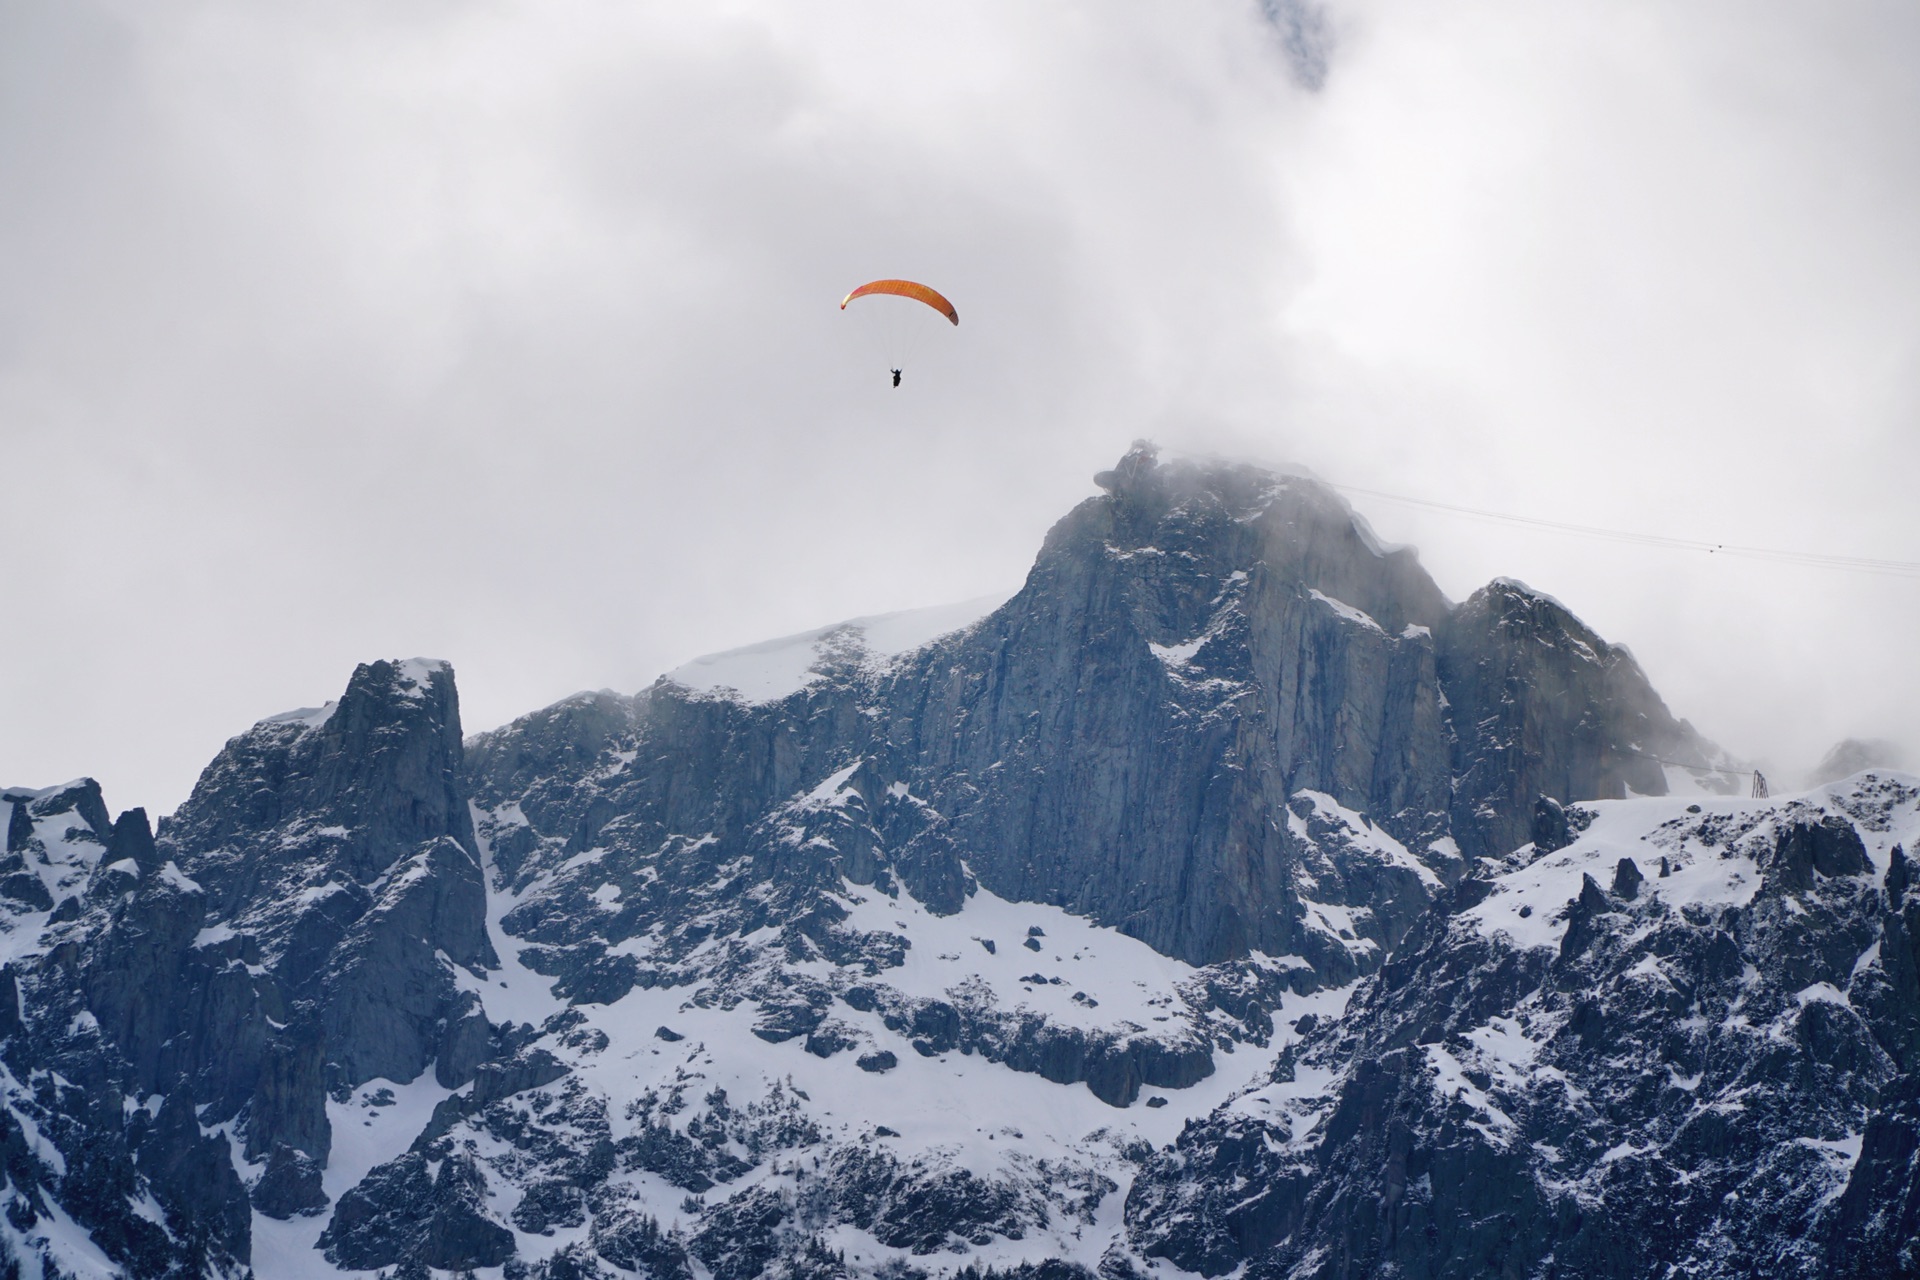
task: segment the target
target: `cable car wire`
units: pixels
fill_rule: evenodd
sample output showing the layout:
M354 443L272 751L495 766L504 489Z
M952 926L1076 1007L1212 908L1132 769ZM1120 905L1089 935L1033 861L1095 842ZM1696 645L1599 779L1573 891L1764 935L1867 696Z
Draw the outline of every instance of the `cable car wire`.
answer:
M1341 491L1481 519L1630 544L1699 552L1715 555L1908 578L1920 578L1920 562L1837 555L1720 543L1541 519L1442 502L1356 486L1329 482L1332 487Z

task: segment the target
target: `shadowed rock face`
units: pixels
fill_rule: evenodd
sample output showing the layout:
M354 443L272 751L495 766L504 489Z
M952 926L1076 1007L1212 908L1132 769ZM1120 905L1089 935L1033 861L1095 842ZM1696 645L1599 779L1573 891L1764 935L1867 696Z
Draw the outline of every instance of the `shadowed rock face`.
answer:
M1865 1280L1871 1277L1909 1277L1920 1273L1920 1074L1909 1074L1896 1084L1862 1131L1860 1156L1839 1200L1828 1231L1831 1276Z

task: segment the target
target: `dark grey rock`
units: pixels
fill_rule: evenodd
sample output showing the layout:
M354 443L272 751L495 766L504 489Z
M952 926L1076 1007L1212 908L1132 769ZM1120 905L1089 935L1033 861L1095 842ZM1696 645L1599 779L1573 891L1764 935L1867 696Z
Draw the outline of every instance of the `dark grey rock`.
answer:
M167 963L210 968L177 1020L200 1031L183 1039L164 1024L144 1038L180 1046L177 1070L195 1079L217 1118L245 1112L248 1155L262 1159L279 1144L324 1160L328 1140L324 1093L377 1077L410 1080L435 1062L443 1082L464 1081L489 1050L490 1030L473 1024L471 1005L439 957L479 973L497 964L485 931L485 900L461 775L464 757L452 671L442 665L377 662L359 667L332 711L269 719L228 743L177 814L163 822L154 857L171 858L203 890L201 927L216 926L234 940ZM124 839L138 853L141 825L126 815ZM174 972L156 958L144 969L157 975ZM286 1029L265 1035L269 1018Z
M19 975L13 963L0 964L0 1043L25 1029L21 1014Z
M485 1178L469 1158L453 1155L442 1160L437 1173L429 1173L426 1158L415 1152L372 1170L358 1185L343 1194L318 1244L331 1263L347 1269L372 1269L412 1261L438 1269L462 1269L501 1265L516 1251L512 1232L489 1218L485 1211Z
M1861 1151L1836 1206L1830 1229L1832 1260L1828 1275L1840 1280L1920 1276L1920 1077L1903 1076L1871 1118L1861 1136Z
M82 778L71 784L42 794L28 802L26 807L32 818L42 819L72 812L84 822L95 840L102 844L109 843L112 831L112 824L99 782L91 778Z
M141 808L134 808L123 812L113 825L108 841L107 851L101 860L104 865L126 860L133 860L142 875L156 874L161 870L162 862L155 843L145 810Z
M535 1181L526 1189L520 1203L511 1214L514 1225L523 1231L551 1236L558 1227L578 1227L586 1221L585 1197L581 1189L572 1183L554 1179Z
M1600 918L1611 912L1614 906L1590 874L1583 874L1581 892L1567 906L1567 927L1562 939L1560 954L1563 958L1570 959L1582 953L1605 930Z
M6 836L5 849L8 854L19 854L27 851L35 838L33 817L28 807L26 793L7 792L5 798L9 804L9 815Z
M497 1048L495 1031L478 999L469 993L469 999L464 1012L449 1017L435 1053L435 1072L438 1083L449 1088L458 1088L473 1079L480 1066L495 1055Z
M623 1271L640 1273L654 1280L690 1280L692 1273L685 1247L662 1231L653 1217L627 1209L596 1214L591 1240L595 1253Z
M563 1078L571 1069L543 1048L536 1047L522 1052L509 1060L485 1064L476 1073L474 1084L469 1096L469 1105L475 1108L485 1107L494 1101L531 1089L540 1087Z
M779 1233L787 1215L777 1195L769 1189L753 1189L725 1203L708 1216L705 1227L691 1240L691 1251L717 1280L757 1280L781 1251Z
M265 1170L251 1192L252 1206L267 1217L285 1220L297 1216L310 1216L323 1212L329 1202L322 1185L323 1169L313 1157L280 1143L267 1159Z
M314 1025L304 1022L273 1038L263 1049L248 1106L248 1155L252 1157L267 1153L282 1145L323 1161L331 1144L331 1126L326 1114L324 1043Z
M1665 776L1657 757L1706 765L1709 748L1685 722L1674 719L1625 647L1609 645L1558 602L1512 580L1500 580L1482 589L1448 614L1438 632L1437 674L1445 689L1453 735L1453 833L1469 856L1500 856L1530 839L1534 799L1554 795L1566 801L1666 794Z
M1564 808L1556 799L1542 795L1535 800L1531 828L1531 840L1539 853L1551 853L1571 843L1574 836Z
M1818 822L1802 821L1791 823L1782 830L1766 867L1768 889L1778 892L1806 891L1814 888L1815 876L1849 876L1865 874L1870 868L1864 846L1858 834L1844 818L1829 814Z
M248 1194L233 1167L227 1143L220 1135L203 1135L190 1101L176 1093L165 1098L150 1126L132 1143L137 1167L166 1214L172 1234L241 1259L250 1255L251 1215Z
M1621 858L1617 864L1611 887L1614 896L1630 901L1636 898L1645 878L1632 858Z
M753 1028L753 1034L769 1043L777 1043L811 1034L824 1018L824 1009L805 1003L789 1003L783 1005L763 1006L758 1020Z
M0 877L0 896L19 903L31 910L42 911L50 910L54 905L52 895L39 876L27 871L17 871Z

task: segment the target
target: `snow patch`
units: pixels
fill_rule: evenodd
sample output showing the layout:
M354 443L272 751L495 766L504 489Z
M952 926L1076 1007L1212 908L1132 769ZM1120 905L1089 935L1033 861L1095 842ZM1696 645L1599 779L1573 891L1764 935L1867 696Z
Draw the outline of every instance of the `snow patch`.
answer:
M747 703L763 703L787 697L824 677L819 668L837 656L850 656L876 666L974 624L1010 599L1011 593L981 597L959 603L864 617L699 658L667 672L663 679L698 693L728 693Z
M1308 594L1314 599L1327 605L1335 614L1343 619L1384 635L1385 631L1375 619L1364 611L1325 594L1316 589L1310 588Z
M397 688L402 695L412 700L424 699L427 687L438 676L449 671L449 664L443 660L414 657L395 663Z
M1329 794L1312 789L1303 789L1294 793L1294 799L1306 799L1312 806L1316 818L1340 830L1348 851L1369 854L1373 860L1411 871L1427 889L1437 893L1444 885L1440 877L1396 839L1361 814L1341 804ZM1288 811L1289 827L1295 835L1312 843L1310 828L1300 816ZM1459 849L1450 836L1429 845L1437 852L1457 859Z
M1169 667L1183 666L1191 660L1205 643L1208 637L1204 634L1189 641L1173 645L1165 645L1150 643L1149 647L1159 661Z
M1493 1145L1503 1147L1516 1131L1515 1121L1494 1103L1491 1097L1468 1078L1465 1067L1451 1052L1439 1045L1426 1045L1425 1050L1428 1067L1433 1073L1432 1088L1437 1097L1463 1102L1478 1118L1467 1122L1469 1126L1479 1131Z
M257 726L284 724L294 724L309 728L317 728L327 723L337 709L338 701L328 701L321 706L295 709L267 717L257 722Z
M1827 1003L1852 1008L1848 996L1829 983L1821 980L1795 993L1794 999L1799 1006L1804 1007L1811 1003Z
M1758 890L1762 878L1753 859L1726 847L1708 847L1691 838L1676 840L1665 854L1642 838L1666 823L1688 818L1685 796L1585 802L1582 807L1596 814L1593 822L1572 844L1494 879L1490 896L1458 918L1489 937L1505 936L1517 949L1558 947L1565 932L1567 903L1580 894L1583 876L1590 875L1604 887L1609 884L1620 858L1633 858L1646 878L1639 892L1659 898L1676 909L1692 905L1720 908L1747 905ZM1721 800L1712 805L1710 812L1731 814L1766 809L1774 802ZM1668 858L1668 875L1658 875L1658 858Z
M183 873L174 861L168 860L161 869L160 877L163 882L181 891L198 893L203 891L200 884Z

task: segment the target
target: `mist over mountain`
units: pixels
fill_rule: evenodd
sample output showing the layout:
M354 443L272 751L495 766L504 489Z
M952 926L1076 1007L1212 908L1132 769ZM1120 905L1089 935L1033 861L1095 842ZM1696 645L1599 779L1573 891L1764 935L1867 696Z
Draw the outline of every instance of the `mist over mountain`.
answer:
M1899 770L1908 769L1909 755L1899 744L1882 739L1847 738L1835 744L1812 769L1807 778L1808 785L1819 786L1836 781L1868 768L1876 767Z
M14 1278L473 1274L507 1280L915 1276L1890 1276L1920 1274L1920 891L1908 853L1920 828L1920 780L1863 761L1803 794L1753 798L1751 774L1669 709L1630 654L1550 596L1506 578L1450 602L1407 548L1384 546L1336 492L1308 477L1223 461L1167 461L1138 444L1052 529L1012 598L850 622L690 662L636 694L586 693L466 737L452 665L422 658L361 664L333 702L268 717L229 740L175 814L113 813L93 780L0 792L0 1249Z

